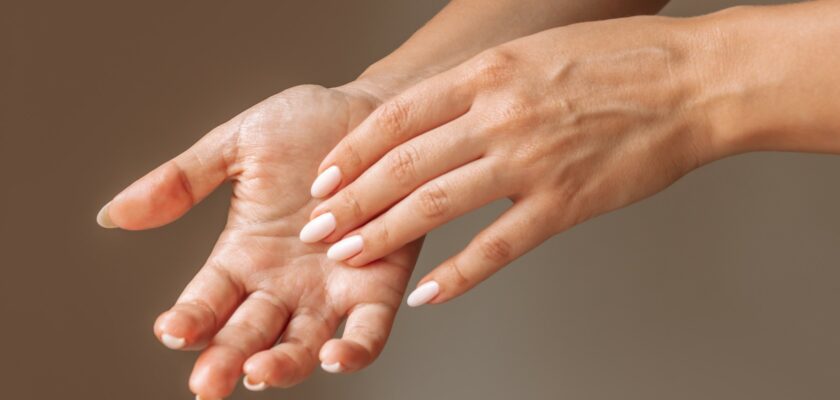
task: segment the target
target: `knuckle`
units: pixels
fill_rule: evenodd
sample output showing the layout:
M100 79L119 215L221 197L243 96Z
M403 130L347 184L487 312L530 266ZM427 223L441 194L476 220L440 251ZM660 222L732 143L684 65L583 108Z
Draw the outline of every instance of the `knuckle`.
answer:
M504 121L516 127L522 127L530 124L534 122L537 115L535 111L536 105L531 99L525 96L517 95L510 100L504 103L500 108L499 117Z
M495 187L503 188L508 195L510 190L517 187L516 183L520 179L515 179L515 175L510 174L510 164L500 161L498 156L488 156L493 162L489 163L484 173L489 179Z
M380 330L365 324L357 323L349 327L347 334L357 337L363 337L368 345L367 347L371 353L370 356L374 357L378 355L378 350L382 348L387 340L387 336Z
M400 136L406 128L410 112L410 108L408 102L400 98L395 98L383 105L375 121L384 134L396 136Z
M590 202L584 201L581 191L583 190L582 185L571 179L552 192L552 198L550 202L553 204L559 204L563 207L546 207L544 213L551 222L549 228L552 234L556 234L581 223L589 218L589 212Z
M577 206L582 192L584 188L584 183L582 178L573 177L569 177L557 188L557 195L561 203L568 207L569 206Z
M351 218L356 219L362 218L364 214L362 207L357 198L355 191L352 188L348 187L341 191L341 202L344 210Z
M517 134L518 135L526 135L531 133L541 125L540 122L539 105L537 101L525 95L514 95L507 96L494 104L492 111L488 116L489 132L494 135L500 134L505 135Z
M174 198L186 198L189 202L190 205L195 205L197 201L197 196L195 192L186 168L180 164L177 160L173 160L164 165L162 170L169 176L174 176L182 195L178 195L176 192L171 195ZM201 163L201 158L194 152L190 152L189 154L195 161Z
M361 155L358 151L356 146L353 141L352 137L348 137L348 140L342 141L341 148L338 153L339 155L338 159L339 159L343 167L350 169L357 169L362 163Z
M277 95L270 97L270 99L282 98L289 99L295 99L300 98L307 99L316 97L328 91L325 87L313 84L302 84L287 89Z
M393 151L387 158L387 169L390 176L396 179L398 183L405 183L411 180L415 175L417 162L419 158L419 154L414 146L408 144L404 144Z
M509 241L499 236L489 235L479 240L478 247L480 254L487 260L494 262L505 262L509 260L512 254L512 247Z
M234 322L230 322L226 327L234 332L235 335L241 338L257 338L259 343L269 343L271 340L264 331L259 328L255 323L247 319L243 319Z
M439 218L447 215L451 207L451 201L447 192L438 182L433 182L420 189L418 199L420 208L423 215L428 218Z
M473 77L479 81L484 83L491 84L498 83L505 80L510 77L512 68L515 58L509 51L499 48L495 48L484 52L478 56L475 62L473 70Z
M385 218L380 218L371 224L371 229L365 232L363 236L374 238L370 241L371 245L377 249L391 248L393 239L391 231ZM369 252L376 249L368 249Z
M448 277L447 285L453 288L457 292L459 292L469 288L471 282L468 278L460 264L456 260L452 260L446 263L446 267L449 272Z
M539 170L538 166L546 157L546 148L539 143L524 141L521 143L517 144L515 148L511 149L508 154L507 164L517 171L526 172L530 170Z

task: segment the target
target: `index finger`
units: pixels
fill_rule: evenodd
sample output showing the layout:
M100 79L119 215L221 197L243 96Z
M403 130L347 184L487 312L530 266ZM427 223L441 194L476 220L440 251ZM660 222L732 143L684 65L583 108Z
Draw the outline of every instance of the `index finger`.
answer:
M322 162L319 168L319 175L312 184L311 193L314 198L322 198L353 181L391 149L404 142L422 133L446 123L468 112L472 99L472 92L466 80L457 78L461 74L455 70L450 70L424 81L381 105L357 127L338 143Z

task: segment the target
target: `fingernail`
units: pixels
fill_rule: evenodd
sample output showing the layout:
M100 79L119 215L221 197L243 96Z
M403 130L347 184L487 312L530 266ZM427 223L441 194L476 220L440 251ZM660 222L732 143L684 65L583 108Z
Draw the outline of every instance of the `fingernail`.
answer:
M302 229L299 236L301 241L305 243L313 243L322 240L335 230L336 226L336 221L334 215L331 213L325 213L308 222Z
M97 215L96 220L99 225L104 228L111 229L119 227L112 222L109 214L109 210L110 202L103 206L100 210Z
M203 397L199 395L196 395L195 399L198 400L223 400L221 399L209 398Z
M330 247L327 252L327 257L332 260L337 261L342 261L361 252L363 245L363 238L359 235L354 235L341 240Z
M264 391L268 386L265 382L253 383L249 380L248 376L243 377L243 384L245 388L251 391Z
M321 368L325 371L331 373L339 373L343 371L343 367L340 362L330 364L326 363L321 363Z
M311 196L314 198L321 198L331 193L339 184L341 180L341 174L340 169L336 166L331 166L319 175L314 181L311 187Z
M161 340L164 345L169 348L175 350L183 348L186 343L185 339L164 333L161 336Z
M439 294L440 288L438 283L434 281L429 281L416 288L407 298L407 305L411 307L415 307L423 305L427 303Z

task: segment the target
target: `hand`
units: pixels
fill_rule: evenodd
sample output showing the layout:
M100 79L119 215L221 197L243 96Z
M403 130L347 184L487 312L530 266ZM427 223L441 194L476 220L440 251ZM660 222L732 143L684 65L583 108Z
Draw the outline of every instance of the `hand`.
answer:
M307 229L323 228L308 240L339 241L328 251L332 258L356 267L368 264L466 212L506 196L514 202L511 208L474 238L465 249L429 273L408 300L409 305L443 302L463 293L553 235L589 219L654 194L711 158L708 113L728 93L715 86L705 87L701 66L709 66L696 51L691 29L685 22L657 17L640 17L578 25L546 31L491 49L456 68L426 80L380 106L324 159L312 188L315 195L335 194L314 209Z
M204 399L216 399L230 395L244 370L247 387L253 390L294 385L308 376L319 362L330 372L353 372L366 366L377 357L387 338L419 249L419 244L403 247L365 270L348 268L325 258L323 245L303 245L296 236L316 203L306 191L321 157L374 108L376 100L357 91L306 86L290 89L259 104L210 132L190 149L143 177L113 199L97 217L103 225L133 230L161 226L178 218L228 178L234 185L227 224L208 260L171 309L161 315L154 325L155 334L166 346L177 349L205 348L196 362L190 380L190 389ZM347 318L342 339L331 339L342 319Z

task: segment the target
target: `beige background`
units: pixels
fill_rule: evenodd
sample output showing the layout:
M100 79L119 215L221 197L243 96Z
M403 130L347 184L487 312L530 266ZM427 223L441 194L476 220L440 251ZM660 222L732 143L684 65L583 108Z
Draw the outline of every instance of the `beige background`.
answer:
M339 84L353 78L362 68L397 45L444 3L439 1L274 1L62 1L3 4L1 11L0 177L2 181L0 232L0 399L187 399L186 382L194 355L166 351L150 334L156 313L168 307L206 256L224 221L228 191L223 189L174 226L142 233L99 230L93 220L98 207L133 179L183 149L211 127L270 94L299 83ZM387 350L374 366L355 376L331 376L318 371L307 383L290 390L253 394L238 390L233 399L662 399L840 399L840 210L840 157L790 154L755 154L722 161L696 172L650 200L590 222L552 240L461 299L446 305L401 312ZM501 209L500 203L436 231L428 240L418 271L425 271L458 249ZM682 0L668 6L667 15L689 15L717 9L725 2Z

